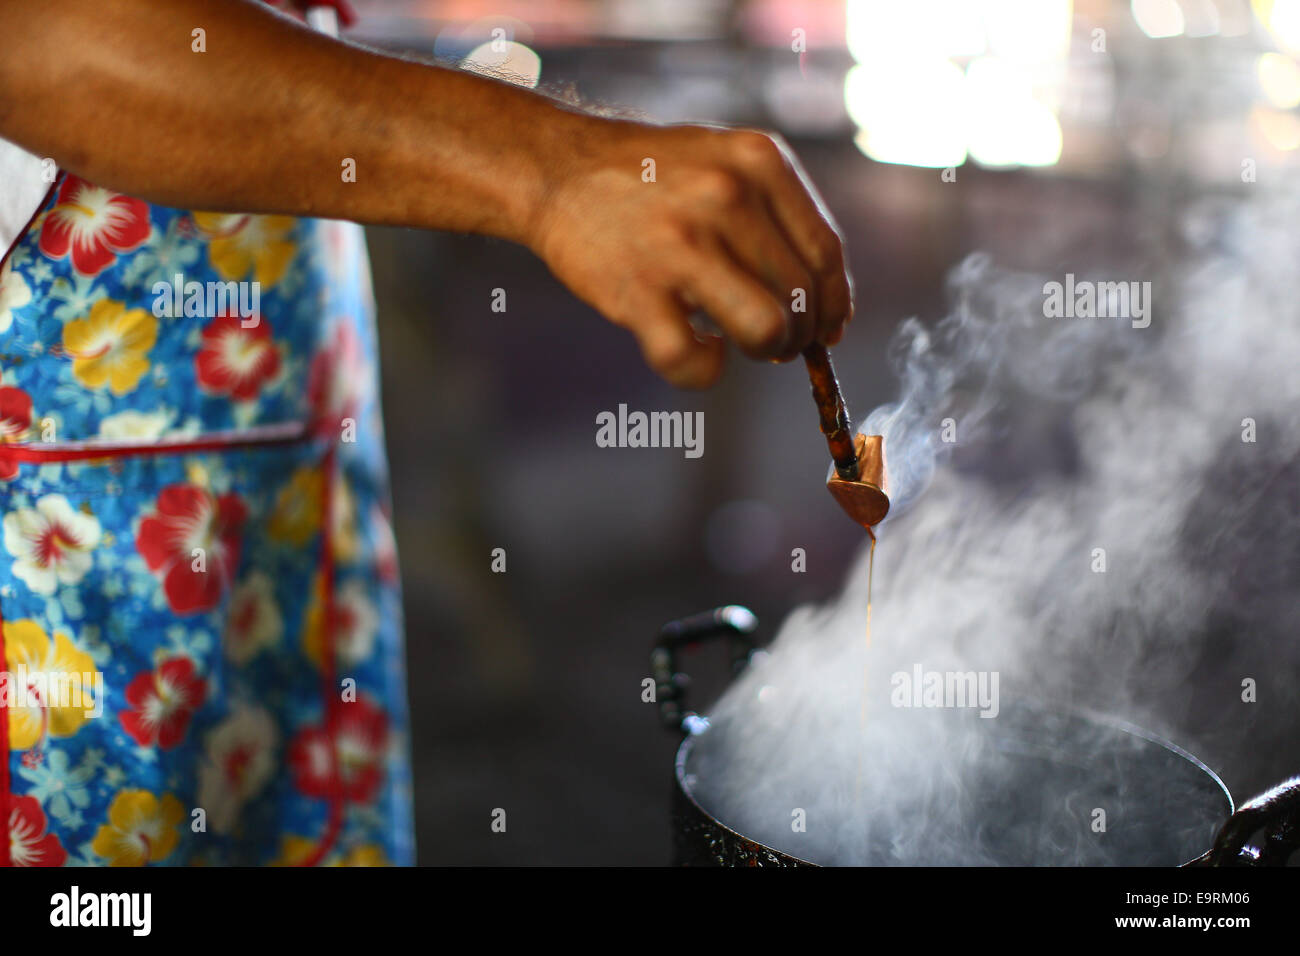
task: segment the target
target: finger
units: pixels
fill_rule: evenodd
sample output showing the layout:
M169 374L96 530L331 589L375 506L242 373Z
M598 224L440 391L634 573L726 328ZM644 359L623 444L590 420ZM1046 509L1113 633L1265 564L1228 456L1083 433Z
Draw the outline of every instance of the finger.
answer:
M690 325L687 309L680 303L668 298L650 304L641 310L636 320L626 324L636 338L647 365L668 383L681 388L701 389L712 386L720 377L725 360L725 343L717 337L697 335Z
M816 306L819 294L818 285L796 250L791 247L783 231L772 218L765 204L755 200L728 217L723 239L733 257L768 288L782 302L787 314L788 332L785 349L779 357L785 360L793 359L819 335Z
M818 292L817 326L823 341L853 315L853 288L847 272L843 240L824 202L798 161L785 145L763 133L751 133L741 140L740 161L746 170L764 189L775 220L782 228L810 272L816 277Z
M680 278L680 294L688 301L699 305L738 347L748 356L758 359L780 358L788 352L791 338L791 324L788 311L775 293L746 270L721 243L713 240L702 240L686 261L689 267Z

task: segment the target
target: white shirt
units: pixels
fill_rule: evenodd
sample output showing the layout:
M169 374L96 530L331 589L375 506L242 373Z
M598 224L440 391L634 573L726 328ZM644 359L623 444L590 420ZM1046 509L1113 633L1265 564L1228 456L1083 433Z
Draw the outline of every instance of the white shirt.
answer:
M0 257L4 256L19 237L39 207L51 185L42 174L42 159L5 140L0 139Z

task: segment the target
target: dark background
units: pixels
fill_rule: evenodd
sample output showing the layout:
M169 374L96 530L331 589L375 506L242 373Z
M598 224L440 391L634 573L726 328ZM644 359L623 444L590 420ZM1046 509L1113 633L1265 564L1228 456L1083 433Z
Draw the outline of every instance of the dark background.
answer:
M673 391L644 368L632 340L568 294L525 249L483 238L372 228L368 232L379 309L384 403L405 594L419 855L423 864L664 864L670 859L669 801L675 741L641 697L651 643L664 622L717 604L742 603L756 610L766 637L798 603L832 596L863 539L822 489L828 462L802 365L765 366L734 356L722 385L705 395ZM524 20L542 62L542 87L667 121L693 119L778 128L801 156L847 236L858 316L834 356L854 419L895 395L884 347L901 318L942 316L944 274L969 252L982 248L1010 267L1058 270L1075 261L1120 262L1155 243L1189 194L1237 189L1235 163L1219 181L1207 173L1223 114L1244 123L1248 106L1204 93L1246 73L1262 42L1258 23L1246 35L1152 40L1136 28L1127 3L1076 2L1068 77L1059 110L1064 143L1060 162L1046 168L986 169L967 161L947 184L938 169L873 162L858 149L840 95L852 59L844 46L843 3L359 3L361 40L439 57L487 39L492 22L506 22L517 39ZM705 455L694 461L671 449L601 449L595 445L596 415L624 403L632 409L704 411ZM804 109L778 109L772 81L795 76L823 99L825 119L809 130ZM689 659L695 703L705 705L724 679L720 652ZM787 38L801 25L810 39L802 70ZM1109 30L1109 53L1093 54L1087 40L1097 24ZM807 550L807 573L791 573L790 551ZM507 573L490 572L491 551L507 550ZM490 813L507 810L508 832L491 833ZM507 290L507 312L490 310L494 288Z

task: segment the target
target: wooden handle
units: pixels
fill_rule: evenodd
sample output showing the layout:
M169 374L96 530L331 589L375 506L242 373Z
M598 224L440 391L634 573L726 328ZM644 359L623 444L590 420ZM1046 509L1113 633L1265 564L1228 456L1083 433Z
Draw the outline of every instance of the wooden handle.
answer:
M845 403L827 349L823 345L815 343L804 350L803 354L808 370L814 399L818 409L821 430L826 439L838 476L847 481L858 481L858 459L853 440L852 429Z

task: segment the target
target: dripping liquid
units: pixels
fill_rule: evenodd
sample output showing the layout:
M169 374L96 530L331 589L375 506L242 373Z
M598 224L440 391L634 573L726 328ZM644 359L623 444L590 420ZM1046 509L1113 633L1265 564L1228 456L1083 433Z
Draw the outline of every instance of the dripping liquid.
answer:
M868 581L866 611L866 625L864 638L863 655L862 685L860 695L859 732L863 742L858 751L857 765L854 788L854 805L856 809L859 802L862 779L867 711L869 672L869 655L871 642L872 590L874 570L874 556L877 540L872 528L867 528L870 539L868 567Z

